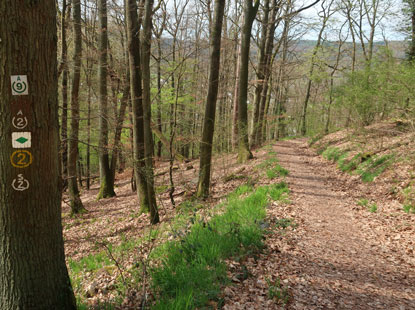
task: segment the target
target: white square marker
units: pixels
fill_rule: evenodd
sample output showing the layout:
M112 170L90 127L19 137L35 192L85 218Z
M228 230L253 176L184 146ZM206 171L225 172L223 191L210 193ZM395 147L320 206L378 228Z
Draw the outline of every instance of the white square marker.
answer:
M12 95L28 95L28 88L27 75L12 75L11 78L11 83Z
M31 132L13 132L12 135L12 144L13 148L31 148Z

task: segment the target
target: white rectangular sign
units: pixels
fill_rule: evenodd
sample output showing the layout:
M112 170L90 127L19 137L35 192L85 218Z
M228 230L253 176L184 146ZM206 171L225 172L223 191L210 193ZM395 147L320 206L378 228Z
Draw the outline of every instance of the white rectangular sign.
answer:
M12 144L13 148L31 148L31 132L13 132L12 135Z
M12 75L11 78L11 83L12 95L28 95L28 88L27 75Z

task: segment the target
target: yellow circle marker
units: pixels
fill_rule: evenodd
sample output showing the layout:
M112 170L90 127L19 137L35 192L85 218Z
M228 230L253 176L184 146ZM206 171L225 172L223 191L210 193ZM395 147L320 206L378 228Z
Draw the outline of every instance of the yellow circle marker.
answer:
M25 168L31 165L33 161L33 157L31 153L29 151L25 150L18 150L13 153L10 158L12 166L16 168Z

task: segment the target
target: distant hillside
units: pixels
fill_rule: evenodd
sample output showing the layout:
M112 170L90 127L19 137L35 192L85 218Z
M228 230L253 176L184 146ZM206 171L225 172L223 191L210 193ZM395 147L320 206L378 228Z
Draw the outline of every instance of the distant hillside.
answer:
M395 58L401 59L405 59L405 53L407 45L407 42L403 41L388 41L387 43L383 41L379 41L374 43L375 49L375 53L379 48L388 46L392 51ZM294 49L298 52L303 53L310 51L316 45L317 41L315 40L298 40L293 44L297 47ZM331 45L336 46L338 42L325 42L326 47ZM346 42L345 44L347 49L352 49L352 42ZM361 45L358 43L357 47L359 52L362 52Z
M300 55L308 52L312 50L316 44L317 40L298 40L291 43L294 48L294 52ZM388 41L387 44L392 51L395 58L401 59L405 59L405 52L407 44L405 41ZM162 40L162 48L165 50L171 50L173 43L173 39L165 37ZM203 55L208 56L209 41L202 41L202 45L199 50ZM380 41L375 43L375 53L380 48L386 46L386 42ZM336 46L338 42L325 42L324 44L327 46ZM345 47L350 50L352 49L352 42L346 42ZM251 55L254 56L257 54L257 48L253 47L251 50ZM188 49L191 50L193 46L193 42L189 42L185 44ZM359 54L362 50L359 42L357 46ZM183 45L183 43L180 44Z

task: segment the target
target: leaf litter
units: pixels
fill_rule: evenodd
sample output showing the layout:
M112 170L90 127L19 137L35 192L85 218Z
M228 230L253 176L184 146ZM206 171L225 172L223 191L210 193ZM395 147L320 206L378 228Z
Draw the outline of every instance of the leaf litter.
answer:
M363 184L357 177L340 172L333 163L323 159L307 146L306 140L280 141L273 146L281 165L290 172L286 179L291 191L288 203L273 203L268 207L267 230L264 251L242 259L228 262L231 285L223 289L223 309L387 309L407 310L415 309L415 244L414 240L415 216L402 212L402 206L395 198L385 194L386 187L380 189L371 184ZM96 201L97 185L81 196L89 213L73 218L69 217L69 208L64 203L63 210L64 233L66 254L69 261L77 261L91 254L109 250L127 240L144 238L139 245L117 257L111 265L94 272L86 272L81 281L81 292L91 307L103 302L116 300L121 274L127 277L144 262L153 248L173 237L167 233L151 238L148 214L140 214L136 194L132 193L129 182L131 170L117 176L117 197ZM246 164L237 164L235 155L216 156L212 178L212 197L205 203L210 206L218 204L227 194L238 186L247 183L272 183L278 180L269 180L254 167L263 162L269 154L265 147L254 152L255 159ZM179 165L174 173L178 205L193 195L197 181L198 161ZM171 206L166 188L168 177L164 172L168 167L168 163L159 163L156 172L156 186L165 190L157 193L162 223L170 223L178 211ZM141 309L153 296L144 283L132 283L118 309ZM378 212L372 214L364 207L356 205L360 197L369 197L379 205ZM209 306L214 309L221 306L213 301ZM140 280L149 283L144 272ZM208 213L209 207L197 211Z
M335 164L324 159L308 148L306 139L277 142L274 147L282 166L290 171L287 182L291 190L289 205L271 205L268 214L270 222L276 219L290 219L297 224L294 228L283 231L275 229L267 236L266 243L267 247L257 260L250 262L248 269L253 276L225 291L225 309L362 309L387 309L406 310L415 309L415 271L414 248L415 217L403 212L400 204L391 197L383 194L387 188L379 188L369 196L364 184L359 180L338 170ZM269 295L270 285L266 285L266 279L277 279L289 293L288 301L284 303L274 297L270 303ZM371 213L364 207L357 206L358 199L367 196L374 199L379 206L378 213Z

